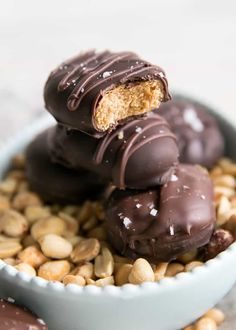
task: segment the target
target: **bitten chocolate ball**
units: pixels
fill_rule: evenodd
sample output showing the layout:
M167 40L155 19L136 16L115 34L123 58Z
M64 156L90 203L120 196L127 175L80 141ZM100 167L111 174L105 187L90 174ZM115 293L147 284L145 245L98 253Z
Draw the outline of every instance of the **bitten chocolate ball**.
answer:
M159 107L160 103L169 99L168 85L164 71L160 67L151 64L139 58L139 56L130 52L113 53L109 51L97 52L93 51L89 51L64 62L50 74L45 86L44 93L44 97L47 110L56 118L58 122L71 128L79 130L96 137L100 137L106 134L107 131L113 129L119 122L132 117L140 115Z
M29 329L36 330L47 330L48 328L44 322L26 309L9 302L2 299L0 299L0 329L3 330L31 330Z
M152 262L164 261L168 262L187 252L207 244L210 240L215 222L215 214L213 192L213 185L208 175L204 170L197 166L187 165L180 165L172 176L170 181L163 186L154 189L143 191L139 191L129 190L123 191L116 189L111 195L108 200L106 210L106 222L110 243L119 253L133 259L143 257Z
M166 103L161 105L160 109L156 110L157 113L165 118L169 124L173 132L177 137L180 154L180 163L199 164L208 168L212 168L217 161L224 155L224 139L216 120L209 112L208 108L204 105L180 96L174 96L172 100Z
M66 168L59 164L55 164L51 161L48 146L48 129L36 137L29 145L26 150L26 173L31 189L38 193L46 202L65 204L68 203L77 203L82 202L87 199L91 199L98 198L103 191L107 183L95 174L89 171L87 171L78 167L76 171Z
M155 114L151 114L143 118L135 119L118 127L118 128L100 139L96 139L79 131L69 130L62 126L57 126L49 134L49 145L53 160L65 166L76 169L81 166L98 174L105 179L110 181L117 187L121 189L128 188L144 189L164 183L168 181L175 168L178 163L178 158L179 152L174 134L171 132L167 123L163 118Z

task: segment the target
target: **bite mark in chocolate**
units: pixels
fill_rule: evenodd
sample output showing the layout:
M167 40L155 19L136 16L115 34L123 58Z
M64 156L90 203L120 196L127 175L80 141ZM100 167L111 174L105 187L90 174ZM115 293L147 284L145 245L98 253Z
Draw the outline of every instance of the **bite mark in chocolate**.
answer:
M77 129L94 136L101 137L107 130L112 129L122 120L135 116L140 115L159 107L161 102L170 99L167 80L164 71L159 67L151 64L139 58L136 54L129 52L112 53L108 51L100 52L91 51L81 54L61 64L57 69L52 72L47 81L45 86L44 95L46 107L54 116L59 122L71 128Z

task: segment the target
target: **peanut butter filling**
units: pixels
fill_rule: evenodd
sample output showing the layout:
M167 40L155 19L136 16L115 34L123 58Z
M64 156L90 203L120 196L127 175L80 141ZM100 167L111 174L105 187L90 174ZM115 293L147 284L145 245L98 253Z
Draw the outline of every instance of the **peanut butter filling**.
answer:
M112 127L116 126L117 123L123 119L133 116L141 115L154 109L159 107L161 102L164 97L164 91L162 82L158 80L154 81L149 81L141 82L134 84L130 86L121 85L113 89L106 92L100 102L96 110L95 117L95 124L98 130L105 131Z

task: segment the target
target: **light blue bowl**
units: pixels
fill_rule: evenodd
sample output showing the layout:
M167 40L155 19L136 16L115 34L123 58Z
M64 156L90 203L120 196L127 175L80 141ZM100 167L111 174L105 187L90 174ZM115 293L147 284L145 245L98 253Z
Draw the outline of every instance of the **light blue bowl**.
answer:
M80 287L73 285L65 286L60 283L52 283L38 277L31 277L0 261L0 296L13 298L33 311L47 322L50 330L164 330L177 330L187 325L199 317L212 307L217 304L232 287L236 281L236 242L225 251L220 254L214 259L188 273L182 273L173 278L166 278L158 283L147 283L140 285L134 285L128 284L121 287L109 286L102 288L94 286ZM9 164L9 160L16 153L23 150L36 134L52 124L52 119L46 116L37 121L30 127L0 147L0 177L4 174ZM226 139L227 155L236 159L236 126L217 116Z

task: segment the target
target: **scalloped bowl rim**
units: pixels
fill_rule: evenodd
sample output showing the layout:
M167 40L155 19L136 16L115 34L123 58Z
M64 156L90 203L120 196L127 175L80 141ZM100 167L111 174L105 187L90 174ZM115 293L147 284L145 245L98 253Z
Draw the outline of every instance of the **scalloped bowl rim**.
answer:
M121 286L110 285L103 287L98 287L94 285L79 286L73 284L65 285L60 282L56 282L46 280L37 276L31 276L23 272L18 271L12 266L7 264L2 260L0 258L0 271L4 270L11 278L17 277L17 279L25 283L31 283L45 290L51 289L56 292L58 291L62 292L63 291L68 294L86 294L97 295L108 294L114 296L122 296L124 291L129 291L137 295L143 294L146 288L153 290L157 290L175 285L184 283L185 281L193 279L194 277L207 271L215 265L231 254L236 254L236 241L229 246L229 247L214 258L195 268L189 272L182 272L173 277L168 277L163 279L158 282L146 282L140 285L130 284L125 284ZM2 154L16 145L20 141L23 147L27 144L23 141L27 141L40 132L56 122L48 115L43 115L32 124L24 129L24 133L22 138L22 133L18 133L10 138L0 142L0 154Z

